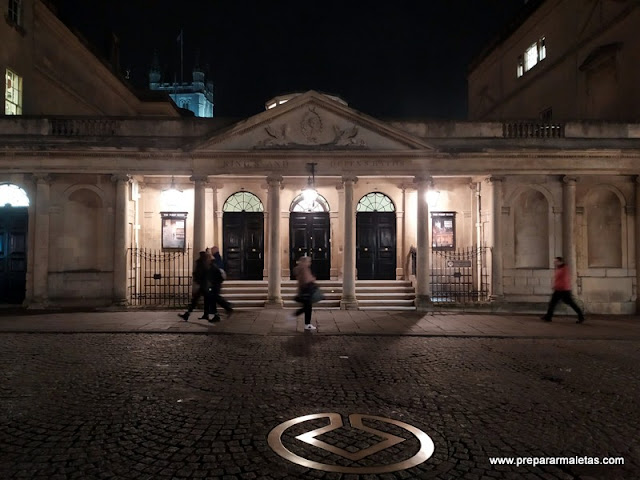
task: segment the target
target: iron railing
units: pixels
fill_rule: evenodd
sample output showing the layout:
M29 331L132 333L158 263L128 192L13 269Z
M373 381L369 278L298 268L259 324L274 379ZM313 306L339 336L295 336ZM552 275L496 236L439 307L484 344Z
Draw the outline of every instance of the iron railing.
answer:
M164 306L169 307L186 305L190 302L192 287L192 273L193 267L192 250L189 246L183 251L166 251L134 247L128 249L129 277L128 281L129 301L132 306Z
M487 266L489 247L466 247L451 251L432 251L430 281L431 279L431 298L434 303L453 303L458 304L484 302L489 300L489 272Z

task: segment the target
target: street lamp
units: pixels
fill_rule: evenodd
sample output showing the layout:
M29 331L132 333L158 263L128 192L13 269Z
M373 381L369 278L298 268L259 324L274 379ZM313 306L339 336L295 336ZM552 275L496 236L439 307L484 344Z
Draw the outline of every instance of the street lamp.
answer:
M171 183L168 189L162 190L162 196L164 201L167 206L174 207L179 204L182 197L182 191L177 188L176 186L174 177L172 175Z
M318 197L318 193L315 187L315 166L318 163L308 163L311 169L311 175L308 179L307 187L303 191L302 193L304 201L311 206L314 204Z

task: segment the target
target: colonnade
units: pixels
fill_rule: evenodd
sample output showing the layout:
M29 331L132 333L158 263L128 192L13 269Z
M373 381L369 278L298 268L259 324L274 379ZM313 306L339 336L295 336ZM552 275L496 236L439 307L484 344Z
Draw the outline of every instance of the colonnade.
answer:
M32 293L30 302L32 306L46 305L48 301L49 227L50 192L51 178L45 174L33 175L35 186L35 199L30 226L34 232L33 252L31 256L32 274ZM113 304L127 305L127 283L126 256L128 241L128 197L130 176L117 174L111 177L115 190L114 227ZM344 234L344 246L342 258L343 290L340 306L344 309L358 309L358 303L355 292L356 278L356 246L354 186L358 180L356 176L342 176L340 193L344 200L344 209L339 216ZM431 183L430 177L416 176L414 180L418 193L416 226L417 230L416 299L418 310L427 310L431 307L430 274L430 259L431 249L429 239L429 209L426 199L426 193ZM281 263L280 194L283 178L277 175L267 177L268 191L268 294L267 307L282 307L281 276ZM491 290L492 298L499 301L503 296L502 278L503 238L503 177L492 176L487 179L492 186L491 231L492 262ZM571 270L574 286L577 278L576 267L575 231L576 213L576 177L564 176L562 180L562 253ZM194 186L194 251L205 249L205 192L207 185L207 176L191 176ZM640 176L635 181L635 238L640 239ZM636 241L636 283L640 286L640 241ZM636 305L640 312L640 298Z

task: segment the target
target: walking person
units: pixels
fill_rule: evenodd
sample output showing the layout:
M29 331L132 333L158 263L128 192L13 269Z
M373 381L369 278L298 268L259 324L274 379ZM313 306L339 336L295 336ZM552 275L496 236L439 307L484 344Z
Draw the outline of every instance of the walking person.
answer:
M197 305L198 301L201 296L204 297L205 306L205 313L202 318L208 318L208 299L206 294L208 289L208 272L212 257L205 251L200 251L199 257L196 261L193 273L193 279L194 283L192 297L190 304L187 310L184 314L178 314L184 321L188 321L190 315Z
M212 257L211 265L208 271L208 287L207 296L208 300L207 319L210 322L220 322L220 317L217 312L217 305L220 305L226 311L228 319L233 313L233 308L230 302L220 295L221 286L226 277L226 275L222 267L223 263L218 247L213 246L210 250ZM209 313L213 314L213 318L209 320L208 315Z
M312 331L317 328L311 324L312 310L312 296L317 287L315 283L316 279L311 270L311 258L307 256L303 256L298 259L296 267L294 267L293 274L297 281L298 285L298 293L295 300L302 304L302 307L295 311L294 318L304 313L305 325L304 329Z
M568 305L577 313L578 317L577 323L583 323L585 319L584 314L578 305L574 301L571 290L571 281L569 269L562 257L556 257L554 261L555 269L553 287L553 293L548 306L547 313L541 317L544 321L551 322L556 305L561 300Z

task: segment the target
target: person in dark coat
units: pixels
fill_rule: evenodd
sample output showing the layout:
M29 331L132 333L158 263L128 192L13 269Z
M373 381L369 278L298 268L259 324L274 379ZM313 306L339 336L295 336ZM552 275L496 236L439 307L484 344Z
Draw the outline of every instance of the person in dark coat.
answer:
M554 290L548 306L547 313L540 318L548 322L552 322L553 313L557 303L561 300L573 309L577 313L578 317L577 323L583 323L585 319L584 314L580 308L575 302L572 296L570 272L562 257L556 257L554 261L555 267L553 289Z
M192 277L193 277L194 285L191 302L187 310L184 314L178 314L184 321L188 321L190 315L197 305L198 301L201 296L204 297L205 306L205 313L202 318L208 319L208 298L206 294L208 289L209 268L213 258L205 251L200 251L199 257L196 261Z
M215 259L215 252L208 272L208 289L207 293L208 301L208 309L204 309L209 322L220 322L220 317L217 312L217 305L220 305L226 312L229 318L233 313L233 307L220 293L222 284L225 278L224 272L219 266ZM213 318L209 319L208 316L209 312L213 314Z

